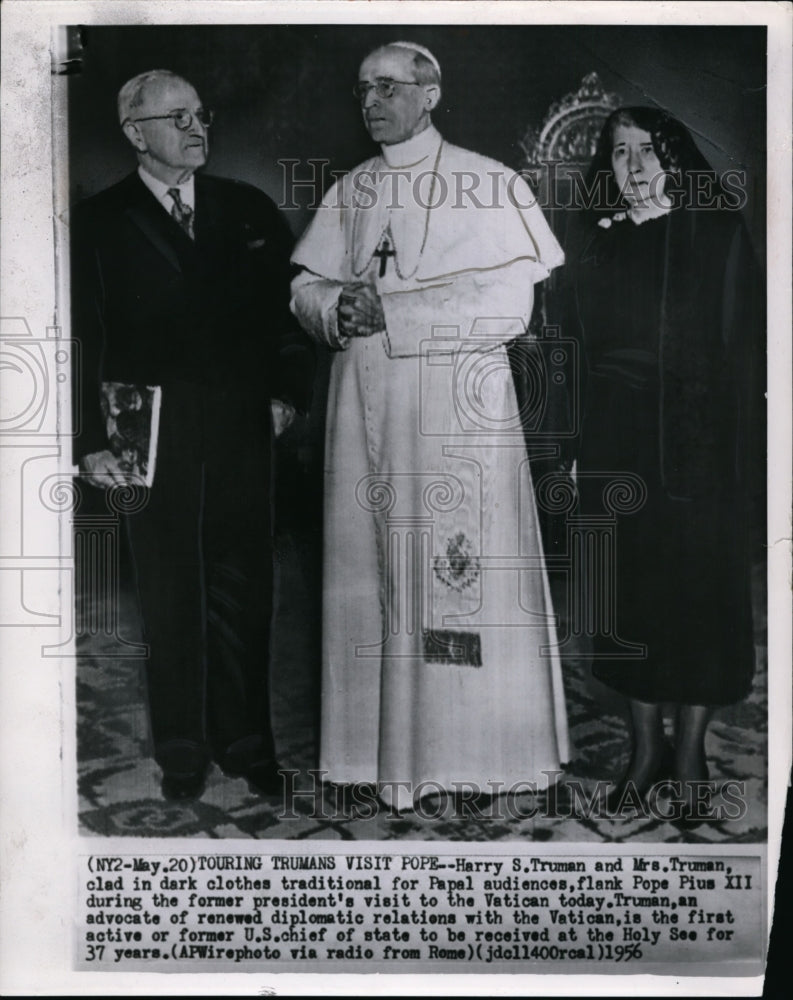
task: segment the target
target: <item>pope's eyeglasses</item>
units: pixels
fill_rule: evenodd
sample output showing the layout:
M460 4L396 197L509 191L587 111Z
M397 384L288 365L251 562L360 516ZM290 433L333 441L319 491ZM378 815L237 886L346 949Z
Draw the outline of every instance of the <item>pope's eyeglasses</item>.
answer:
M161 115L143 117L135 119L126 119L134 123L153 120L161 120L170 119L176 128L184 131L190 128L194 118L205 128L209 127L212 123L215 114L210 110L201 108L194 112L185 109L181 109Z
M397 85L418 86L423 86L423 84L413 81L404 81L387 78L378 78L375 82L371 83L367 82L359 82L353 88L353 94L362 104L365 100L370 90L374 90L377 98L387 99L393 96Z

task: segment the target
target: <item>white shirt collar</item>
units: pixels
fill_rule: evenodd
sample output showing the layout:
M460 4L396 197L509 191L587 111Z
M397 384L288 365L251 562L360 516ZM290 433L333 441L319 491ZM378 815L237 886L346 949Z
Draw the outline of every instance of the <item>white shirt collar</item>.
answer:
M170 214L174 204L173 197L168 193L171 188L178 188L181 197L182 203L195 210L195 182L194 175L189 176L188 180L179 185L169 185L156 178L140 165L137 170L140 178L166 210Z
M400 143L381 146L382 154L387 166L395 168L410 167L427 158L436 152L442 139L436 128L431 123L426 129L414 136Z

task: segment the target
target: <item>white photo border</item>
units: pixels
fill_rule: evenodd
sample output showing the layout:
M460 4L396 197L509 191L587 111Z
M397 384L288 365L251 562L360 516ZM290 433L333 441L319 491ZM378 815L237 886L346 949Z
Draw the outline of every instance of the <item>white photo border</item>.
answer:
M53 190L68 190L68 178L52 164L66 162L55 147L65 134L51 100L50 64L54 29L63 24L237 24L388 23L720 25L749 24L768 25L767 210L769 401L768 595L769 601L769 819L767 852L769 928L791 754L790 486L791 476L791 7L775 3L536 2L490 3L304 0L264 2L185 0L131 2L6 0L2 7L2 192L0 317L25 321L34 339L46 339L55 327L68 325L56 309L69 275L60 265L64 220L52 220ZM87 847L78 835L74 772L75 744L74 659L41 658L42 634L52 643L52 622L62 618L61 638L68 641L70 590L61 540L69 522L37 517L37 499L22 495L20 471L28 461L45 461L59 471L59 430L66 425L68 405L49 407L34 446L24 442L0 449L3 516L0 525L0 572L0 602L20 603L31 612L27 626L0 630L0 701L2 824L2 909L0 913L0 985L5 994L119 995L284 993L442 995L757 995L759 978L704 979L691 977L550 975L379 975L374 988L370 976L299 974L92 974L73 971L72 927L76 894L75 857ZM32 593L17 594L21 561L40 581ZM168 851L177 841L137 841L135 851ZM284 842L270 841L268 853Z

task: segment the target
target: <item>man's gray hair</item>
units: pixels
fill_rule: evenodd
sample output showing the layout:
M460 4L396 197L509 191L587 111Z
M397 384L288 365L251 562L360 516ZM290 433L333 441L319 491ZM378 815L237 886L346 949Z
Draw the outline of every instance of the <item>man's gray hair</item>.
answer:
M141 73L126 82L119 91L117 102L119 121L123 125L126 120L130 118L133 112L144 103L146 89L153 84L162 81L174 81L189 82L182 77L172 71L163 69L156 69Z
M429 49L417 43L403 40L388 43L381 48L385 49L394 48L413 52L413 69L418 82L424 85L441 85L441 68L437 59Z

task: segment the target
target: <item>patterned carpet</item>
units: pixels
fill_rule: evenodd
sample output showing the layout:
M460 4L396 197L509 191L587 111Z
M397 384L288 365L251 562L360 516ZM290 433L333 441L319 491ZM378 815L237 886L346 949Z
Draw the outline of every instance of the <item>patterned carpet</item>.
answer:
M242 779L229 779L214 769L201 801L178 805L162 800L148 736L142 660L116 657L118 640L88 625L103 620L103 609L93 606L87 595L77 594L78 650L77 681L79 814L82 831L88 835L197 837L202 838L357 839L484 841L523 839L536 841L667 842L757 842L765 839L767 782L767 702L766 623L763 609L764 567L757 565L754 578L757 667L753 691L745 702L718 710L708 729L707 750L713 780L745 780L748 811L741 819L704 824L684 832L659 818L590 819L563 816L571 795L569 782L577 779L590 797L597 782L622 774L628 751L628 732L622 700L593 679L584 660L568 660L563 667L574 755L557 790L557 817L543 818L548 799L528 794L496 799L486 804L439 799L416 812L400 813L337 801L335 790L320 788L309 773L315 765L319 687L319 624L317 540L287 529L277 536L278 607L276 611L272 677L276 735L281 762L294 772L289 779L293 793L286 802L252 795ZM123 557L118 598L120 631L127 642L140 642L136 602ZM555 580L555 605L563 616L563 597Z

